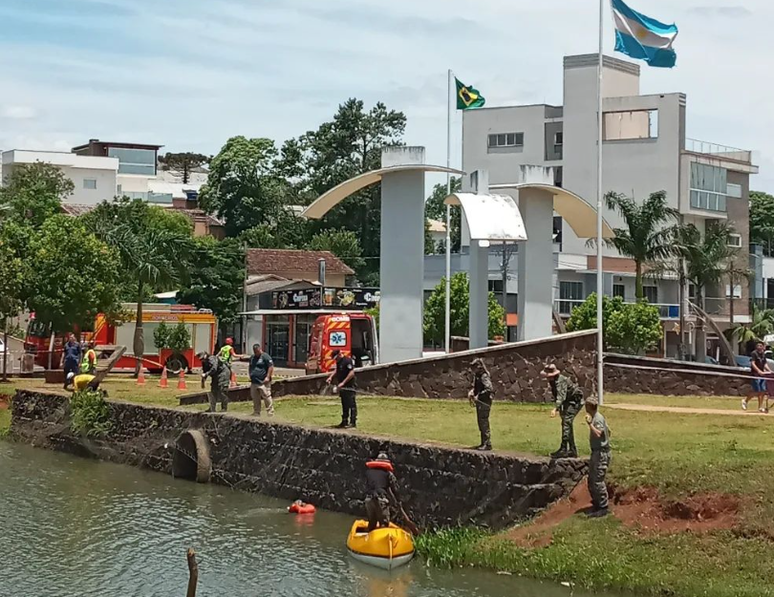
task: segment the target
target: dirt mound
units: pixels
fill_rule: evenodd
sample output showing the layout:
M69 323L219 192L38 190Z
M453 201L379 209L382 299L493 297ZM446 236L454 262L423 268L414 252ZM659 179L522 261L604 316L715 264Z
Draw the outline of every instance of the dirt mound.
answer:
M627 490L620 490L610 486L611 506L612 514L625 525L639 530L647 534L672 533L685 531L696 532L734 528L737 524L740 502L738 497L725 494L705 494L688 497L682 500L671 500L663 498L655 488L643 487ZM573 515L585 513L591 509L591 499L585 482L579 484L569 496L553 505L532 522L512 529L506 536L523 547L542 547L551 543L552 529Z

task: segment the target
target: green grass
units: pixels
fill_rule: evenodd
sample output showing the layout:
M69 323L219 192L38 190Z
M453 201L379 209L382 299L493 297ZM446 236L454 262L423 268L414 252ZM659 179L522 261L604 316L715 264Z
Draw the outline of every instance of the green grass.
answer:
M609 394L605 399L610 404L631 404L657 406L733 410L741 410L741 398L737 397L709 397L689 396L685 397L673 396L660 396L636 394ZM749 403L757 408L757 399Z

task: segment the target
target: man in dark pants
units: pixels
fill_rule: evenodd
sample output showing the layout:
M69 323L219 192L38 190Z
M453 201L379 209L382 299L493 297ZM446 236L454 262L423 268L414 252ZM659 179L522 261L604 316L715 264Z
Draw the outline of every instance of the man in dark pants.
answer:
M336 368L327 379L327 383L331 384L335 377L336 383L333 389L338 392L341 400L342 410L342 421L336 428L356 428L357 412L355 385L355 369L352 359L342 354L340 350L334 350L332 355L336 363Z
M489 420L492 404L492 398L493 388L490 375L484 364L482 359L476 358L471 363L470 368L474 375L473 386L469 393L469 398L471 406L475 405L476 409L478 427L480 432L481 444L473 449L481 451L492 451L490 423L489 425Z
M216 355L210 355L206 352L202 352L197 355L202 364L202 370L201 383L203 388L207 377L211 377L211 389L209 393L209 401L210 405L209 412L215 412L217 402L220 401L221 405L221 411L224 412L228 410L228 403L229 399L228 395L231 373L230 368Z
M73 333L69 333L67 341L63 347L62 360L61 365L63 366L65 379L64 385L64 389L68 389L70 381L74 376L78 374L79 370L82 353L81 345L77 342ZM69 373L74 373L69 380L68 377Z
M562 429L562 442L560 448L555 452L551 454L551 458L574 458L578 455L574 437L574 420L583 406L583 394L579 386L567 376L562 374L554 364L548 364L540 374L549 381L555 405L551 414L552 418L559 414L561 415Z
M366 481L367 487L365 501L365 507L369 523L368 528L369 533L379 527L388 527L391 519L391 499L398 507L397 488L397 480L393 472L393 467L386 453L380 453L376 459L366 463Z

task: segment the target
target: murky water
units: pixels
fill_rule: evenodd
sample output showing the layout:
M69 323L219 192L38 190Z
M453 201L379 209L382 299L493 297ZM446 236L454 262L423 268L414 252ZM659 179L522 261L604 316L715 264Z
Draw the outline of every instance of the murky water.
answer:
M25 597L116 596L124 597L185 595L187 580L186 550L190 546L197 550L200 573L198 596L256 596L449 597L566 597L572 594L568 588L475 570L447 571L427 568L418 559L404 569L389 573L354 562L346 553L345 540L352 517L319 511L310 523L285 512L286 503L213 485L201 485L130 467L91 461L0 440L0 595Z

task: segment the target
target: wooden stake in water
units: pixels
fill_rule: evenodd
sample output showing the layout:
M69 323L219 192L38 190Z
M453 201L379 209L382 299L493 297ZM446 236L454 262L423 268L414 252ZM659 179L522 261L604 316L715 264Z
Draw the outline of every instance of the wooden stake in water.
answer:
M196 560L194 548L189 548L187 552L187 558L189 573L189 578L186 597L195 597L198 583L198 566Z

